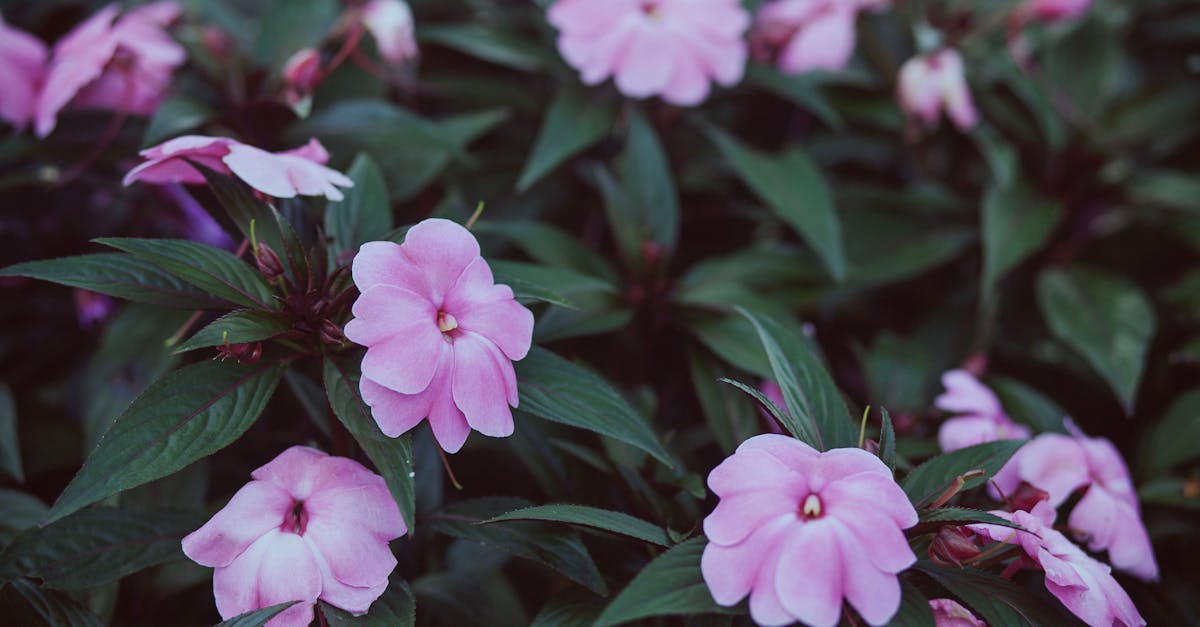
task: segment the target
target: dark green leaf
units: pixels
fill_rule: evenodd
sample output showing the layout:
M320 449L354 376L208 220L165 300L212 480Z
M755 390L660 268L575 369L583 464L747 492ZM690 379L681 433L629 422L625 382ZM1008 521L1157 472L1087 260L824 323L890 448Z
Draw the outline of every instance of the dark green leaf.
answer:
M345 198L339 202L329 202L326 208L324 222L326 235L333 239L335 252L354 249L366 242L383 239L394 226L388 192L383 175L374 161L368 154L360 153L346 173L355 185L344 192Z
M597 102L589 97L589 91L575 86L569 86L561 89L549 106L540 131L516 186L519 192L525 191L568 158L596 143L612 128L615 112L608 103Z
M791 148L778 155L766 155L746 146L724 132L711 128L708 134L725 158L749 188L783 220L799 233L817 253L836 282L846 278L847 264L842 242L842 229L830 188L823 175L810 157L798 148Z
M97 242L127 252L157 265L164 270L216 297L248 307L263 309L273 309L272 292L263 277L254 268L227 251L205 244L184 240L136 238L99 238Z
M983 484L1000 469L1025 442L1025 440L1001 440L959 449L930 459L915 468L900 483L912 502L919 506L938 496L959 476L974 470L984 470L984 475L967 480L964 486L964 490L973 488Z
M261 627L268 621L275 616L281 613L300 601L291 601L247 612L217 624L215 627Z
M1043 316L1056 337L1082 355L1116 393L1127 413L1131 412L1143 371L1149 343L1155 332L1156 321L1152 306L1137 286L1124 278L1081 267L1045 271L1039 278L1037 286L1038 303Z
M389 438L382 433L359 394L359 380L361 376L357 363L351 364L346 361L336 361L331 357L324 362L324 382L330 405L337 417L363 449L384 478L398 506L411 534L415 526L415 510L414 465L410 434L405 434L397 438Z
M880 458L894 474L896 465L896 438L892 421L886 408L881 408L881 433L879 442L880 452Z
M1128 194L1136 204L1200 213L1200 181L1194 173L1158 170L1143 170L1134 176L1125 186Z
M942 507L935 509L923 509L918 512L921 524L934 523L963 525L961 524L984 523L1020 529L1018 525L985 511L962 507Z
M596 621L593 627L605 627L653 616L722 613L730 611L716 604L703 580L700 569L700 560L706 541L704 537L697 537L673 547L650 562L611 602Z
M1008 185L992 185L987 191L983 201L981 226L984 258L983 271L983 289L986 297L991 298L995 285L1003 276L1045 243L1063 214L1061 204L1046 201L1024 182L1015 182Z
M237 310L218 318L198 331L175 350L176 354L202 348L253 342L265 340L285 332L291 327L289 321L281 315L253 310Z
M905 577L900 578L902 594L900 607L895 616L889 621L888 625L894 627L936 627L933 613L928 599Z
M460 25L431 25L418 29L418 36L421 41L439 44L485 61L519 70L531 71L540 69L546 65L550 58L549 52L526 39L513 36L496 29L474 24Z
M19 579L0 585L0 612L6 623L23 627L101 627L105 624L100 618L63 593L38 587L28 580Z
M261 66L274 70L281 69L292 54L303 48L316 47L337 19L339 8L335 0L274 0L262 9L258 35L254 40L254 58Z
M0 574L16 574L43 579L47 587L62 589L82 589L104 585L151 566L184 558L181 548L181 539L204 523L203 519L190 512L138 512L106 507L97 507L78 512L45 527L32 529L17 537L0 557Z
M568 591L553 598L545 604L528 627L591 627L604 607L604 599L597 598L580 594L572 594Z
M488 520L488 524L514 520L534 520L569 523L603 530L637 539L668 548L671 544L666 529L624 513L576 504L551 504L525 508L505 513Z
M623 214L615 219L632 221L638 237L636 252L636 261L641 262L641 246L646 242L653 242L663 246L667 257L674 249L678 236L680 216L679 202L670 163L653 126L638 109L634 109L629 121L629 129L625 149L619 161L619 170L624 187L625 197L629 203Z
M1200 439L1200 389L1193 389L1175 400L1147 437L1142 448L1142 454L1138 456L1139 466L1142 475L1148 477L1163 474L1176 465L1200 457L1200 447L1196 447Z
M746 82L771 92L813 113L834 130L842 130L845 125L841 115L821 90L821 86L812 73L797 75L786 75L770 67L759 64L749 64L746 69Z
M205 361L171 372L148 388L119 416L52 507L45 522L51 523L101 499L170 474L227 446L247 430L263 410L278 384L283 368L277 364L246 366L234 363Z
M1063 418L1068 414L1062 407L1035 389L1017 380L1003 377L989 377L986 383L996 393L1006 414L1016 421L1033 427L1036 432L1065 432Z
M213 116L214 112L208 107L195 101L182 97L173 97L159 105L148 125L142 140L142 146L146 147L156 144L180 134L198 127Z
M712 358L702 355L701 351L689 350L688 354L690 375L695 392L710 431L723 451L728 455L744 440L761 432L763 418L752 403L748 402L744 395L721 384L720 380L727 378L729 372L717 364Z
M530 220L479 220L472 229L477 233L502 237L510 241L535 260L544 264L572 270L611 281L616 281L617 273L605 258L575 237L552 225Z
M10 390L8 386L0 382L0 470L6 473L19 483L23 483L24 479L17 428L17 416L15 403Z
M0 549L21 532L34 526L44 517L48 509L39 499L31 495L11 489L0 488Z
M952 593L991 627L1038 627L1064 624L1064 617L1036 597L1011 582L993 574L971 568L942 568L925 561L919 561L915 568L929 576Z
M617 294L617 287L601 279L564 268L519 262L495 260L490 263L497 283L508 283L520 297L523 292L527 298L534 298L569 308L575 308L570 299L573 295L591 292L606 294Z
M101 253L22 263L0 269L0 276L21 276L89 290L118 298L155 305L187 309L228 308L228 303L207 294L167 272L147 260L123 253Z
M456 503L446 507L442 512L430 516L429 526L436 531L459 538L479 542L508 553L546 565L597 594L607 594L607 588L581 539L576 532L539 523L522 521L493 525L478 524L512 510L527 506L527 502L520 499L490 497Z
M414 627L416 619L415 614L416 604L411 590L405 581L394 578L389 581L388 588L380 598L373 602L366 615L356 616L323 602L320 605L320 610L327 620L330 627Z
M518 377L521 409L544 419L591 431L623 441L649 453L668 466L672 465L669 454L662 447L653 431L642 416L602 378L590 371L535 345L525 359L515 364Z

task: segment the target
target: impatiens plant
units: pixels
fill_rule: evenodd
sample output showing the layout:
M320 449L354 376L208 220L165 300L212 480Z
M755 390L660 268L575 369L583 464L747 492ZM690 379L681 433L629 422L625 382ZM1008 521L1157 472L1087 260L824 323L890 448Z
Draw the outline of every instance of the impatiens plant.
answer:
M1191 556L1200 508L1200 170L1200 92L1194 85L1200 9L1193 1L879 0L180 0L126 1L5 2L0 29L0 617L11 625L526 626L697 625L1122 626L1195 624L1200 566Z

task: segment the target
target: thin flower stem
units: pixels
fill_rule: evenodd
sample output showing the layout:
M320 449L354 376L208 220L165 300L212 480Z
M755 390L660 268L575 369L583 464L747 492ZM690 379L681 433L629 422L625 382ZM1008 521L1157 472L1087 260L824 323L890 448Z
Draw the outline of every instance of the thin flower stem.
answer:
M466 223L465 226L468 230L471 229L483 212L485 207L485 203L483 201L479 201L475 210Z
M870 406L869 405L865 407L860 423L860 431L858 441L858 448L862 449L865 442L865 430L870 410Z
M444 468L454 487L459 491L463 490L463 486L460 484L455 475L441 446L436 446Z
M350 56L352 52L358 48L358 44L364 32L364 28L360 23L355 26L347 36L342 46L321 73L321 79L327 78Z

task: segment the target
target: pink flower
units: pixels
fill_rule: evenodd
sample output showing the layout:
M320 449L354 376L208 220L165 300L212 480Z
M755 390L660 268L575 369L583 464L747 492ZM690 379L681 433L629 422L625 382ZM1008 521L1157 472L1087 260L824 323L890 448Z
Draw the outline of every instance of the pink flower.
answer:
M981 535L996 541L1019 545L1031 559L1045 571L1045 585L1048 591L1057 598L1074 614L1091 626L1117 626L1136 627L1146 624L1126 592L1112 576L1109 568L1088 555L1054 528L1055 510L1048 502L1042 501L1029 512L1018 511L1013 513L995 511L991 513L1019 525L1023 531L997 525L981 524L971 525L972 529Z
M215 568L213 582L216 605L222 619L287 601L302 601L268 622L269 627L305 627L314 619L314 603L319 599L355 614L363 614L388 586L388 577L397 563L387 544L408 530L382 478L351 459L330 456L309 447L293 446L250 474L254 479L239 490L222 510L182 541L184 554L198 563Z
M414 32L414 19L409 5L402 0L371 0L362 10L362 20L367 29L375 39L380 55L390 63L397 64L416 58L419 54Z
M780 70L789 74L797 74L819 69L834 71L843 69L849 62L855 47L855 23L859 10L884 8L890 4L890 0L775 0L760 7L755 19L755 38L771 49L779 51L776 62Z
M287 61L283 69L283 77L289 88L301 93L311 93L321 79L321 57L319 52L312 48L304 48L293 54Z
M90 328L103 322L111 315L116 306L116 302L106 295L79 288L75 288L73 293L77 317L80 326L84 328Z
M1027 14L1033 19L1047 21L1056 21L1078 17L1090 9L1093 0L1029 0L1018 10Z
M1095 551L1107 550L1113 566L1145 580L1157 580L1158 570L1149 536L1140 516L1140 505L1126 465L1117 448L1108 439L1088 437L1068 420L1071 436L1049 433L1040 435L1021 448L994 478L996 485L1006 494L1013 492L1023 481L1048 493L1050 506L1058 507L1076 490L1086 487L1085 495L1074 507L1068 520L1070 528L1087 536L1089 548Z
M936 627L987 627L985 623L977 618L972 612L954 600L942 598L930 600L929 604L933 612Z
M947 391L935 400L935 405L942 410L963 415L945 421L939 429L938 438L941 449L947 452L974 445L999 440L1028 438L1031 433L1028 427L1015 423L1005 414L998 399L990 389L965 370L952 370L943 374L942 382Z
M22 30L8 26L0 15L0 82L4 87L0 91L0 119L7 121L19 131L34 118L38 91L45 71L47 48L41 40Z
M870 625L883 625L898 611L901 595L897 574L911 566L916 560L902 530L918 523L918 515L886 466L875 456L860 449L835 449L821 453L794 438L766 433L749 439L709 474L708 485L721 501L703 523L708 542L701 561L702 574L717 604L732 606L749 594L751 616L759 625L785 625L798 620L817 627L837 625L844 597Z
M515 301L510 287L496 284L474 236L462 226L444 219L428 219L409 229L402 246L389 242L364 243L353 261L353 277L361 295L351 308L355 318L344 327L345 337L368 348L362 363L361 393L383 433L393 438L414 427L426 417L441 448L452 453L460 450L472 428L491 437L506 437L514 431L511 407L518 406L518 391L512 361L519 361L529 352L534 319L531 312Z
M936 126L943 109L960 130L967 131L977 123L978 117L965 77L962 56L950 47L927 55L915 57L907 61L901 68L898 81L897 96L900 106L909 116L917 119L930 128Z
M109 5L78 26L56 43L50 65L37 103L35 129L38 136L45 137L55 128L58 113L71 102L77 107L116 110L142 115L151 115L165 96L173 70L186 60L186 51L165 32L165 27L179 16L181 9L177 2L165 1L140 6L116 20L119 10L116 5Z
M322 196L337 202L345 197L337 187L353 187L353 182L343 174L324 166L330 157L318 140L312 138L305 146L287 151L272 153L227 138L190 135L176 138L140 152L146 161L133 169L124 177L124 186L139 181L157 184L177 183L204 184L203 174L187 161L193 161L222 174L233 174L258 191L279 198L290 198L297 195Z
M580 71L584 84L598 84L613 75L619 90L627 96L639 99L657 95L672 104L686 106L699 104L708 97L711 80L728 87L742 78L748 49L742 38L750 23L750 17L737 0L558 0L548 10L548 20L559 30L558 49L569 64Z

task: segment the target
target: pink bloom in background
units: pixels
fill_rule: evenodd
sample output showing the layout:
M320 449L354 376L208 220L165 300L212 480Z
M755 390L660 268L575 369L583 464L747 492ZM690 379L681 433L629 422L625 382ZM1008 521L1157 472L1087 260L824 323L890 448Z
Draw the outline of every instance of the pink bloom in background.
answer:
M47 54L47 48L41 40L22 30L8 26L0 15L0 86L0 117L18 130L22 129L34 118L38 92L45 70Z
M776 64L783 73L796 74L819 69L833 71L841 70L848 64L852 56L856 42L855 23L858 13L863 10L884 8L891 4L891 0L775 0L762 6L755 17L754 38L772 50L778 51Z
M1144 580L1157 580L1158 570L1148 533L1140 516L1140 505L1127 468L1119 452L1108 439L1088 437L1068 421L1072 436L1049 433L1040 435L1021 448L994 478L996 485L1006 494L1013 492L1023 481L1048 493L1050 505L1057 507L1078 489L1086 487L1085 495L1075 506L1068 520L1071 529L1086 535L1090 550L1108 550L1110 561L1116 569L1128 572Z
M942 598L930 600L929 604L933 613L936 627L987 627L985 623L977 618L972 612L954 600Z
M775 381L767 379L762 381L759 387L760 392L770 400L783 411L788 412L787 406L781 389ZM768 425L769 430L773 433L782 434L782 427L771 413L764 409L760 409L760 413L762 414Z
M995 511L991 513L1019 525L1023 531L997 525L977 524L969 526L977 533L992 540L1019 545L1029 557L1045 571L1045 585L1048 591L1057 598L1073 613L1089 625L1138 627L1146 624L1126 592L1112 576L1109 567L1089 556L1053 527L1056 511L1047 501L1041 501L1029 512L1013 512Z
M460 449L472 429L491 437L511 436L514 426L510 407L518 406L518 390L512 362L522 360L530 349L534 317L529 310L514 300L513 292L507 285L497 285L474 237L466 228L445 219L428 219L410 228L402 245L389 242L364 243L353 261L353 277L361 295L351 308L355 318L344 327L345 337L368 348L362 363L361 393L383 433L392 438L408 431L427 418L440 447L452 453Z
M1088 11L1092 4L1092 0L1028 0L1019 11L1027 13L1033 19L1047 21L1056 21L1078 17Z
M106 295L79 288L75 288L73 293L77 317L80 326L84 328L90 328L103 322L109 317L115 308L116 303L113 299Z
M711 81L728 87L741 80L748 52L742 36L750 24L750 17L737 0L558 0L548 10L548 20L559 30L558 49L568 63L580 71L583 83L593 86L614 75L617 87L624 95L639 99L657 95L673 105L688 106L699 104L708 97Z
M965 77L963 61L959 52L950 47L936 52L910 59L901 67L898 81L897 96L900 106L909 116L918 120L928 127L935 127L943 110L960 130L966 131L974 127L979 119Z
M213 578L214 594L218 611L225 620L242 613L288 601L302 601L266 623L271 627L306 627L314 618L314 603L319 599L354 614L363 614L386 589L389 575L397 563L387 543L407 533L406 525L383 479L351 459L331 456L309 447L293 446L251 473L253 480L240 489L212 519L182 540L183 552L194 561L216 569Z
M119 8L111 4L79 25L55 44L50 65L37 104L35 129L38 136L45 137L55 128L59 112L69 104L76 107L123 111L140 115L151 115L165 97L173 71L186 60L186 51L166 33L165 27L180 16L181 6L174 2L166 1L139 6L117 19Z
M901 594L897 575L917 561L902 530L917 524L918 515L884 463L862 449L835 449L821 453L798 440L780 435L766 434L750 438L709 474L708 485L721 501L703 523L708 542L702 557L702 574L717 604L732 606L749 594L751 617L760 625L784 625L799 621L819 627L837 625L845 598L871 625L885 625L899 609Z
M301 93L310 93L319 83L321 76L321 57L319 52L312 48L304 48L293 54L287 61L283 69L283 78L289 88Z
M191 135L179 137L140 152L146 161L132 169L124 178L124 186L139 181L156 184L180 183L189 184L205 184L204 176L187 161L193 161L222 174L233 174L258 191L273 197L290 198L297 195L322 196L337 202L345 197L338 187L353 187L353 182L342 173L324 166L330 156L316 138L300 148L273 153L227 138Z
M947 390L935 400L935 406L942 410L960 415L944 422L939 429L938 438L941 449L946 452L991 441L1028 438L1031 434L1028 427L1015 423L1007 416L995 394L966 370L953 370L942 374L942 384Z
M375 40L377 48L381 56L390 63L398 64L418 57L418 49L414 29L414 19L409 5L402 0L371 0L362 10L362 21Z

